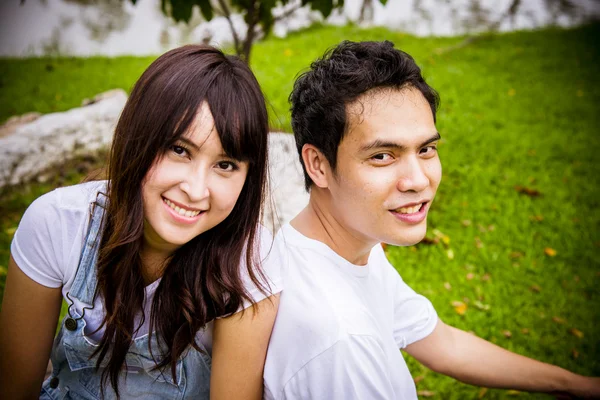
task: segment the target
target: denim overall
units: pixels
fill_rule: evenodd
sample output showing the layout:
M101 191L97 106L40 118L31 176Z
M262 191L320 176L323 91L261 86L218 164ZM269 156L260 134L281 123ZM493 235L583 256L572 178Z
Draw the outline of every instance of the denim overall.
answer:
M104 359L101 368L96 371L97 356L91 357L97 346L84 335L85 322L83 318L86 309L93 308L97 279L96 265L102 226L102 218L107 198L99 192L96 202L90 205L91 218L75 279L67 297L71 301L68 313L54 342L51 355L53 370L51 376L43 383L40 399L112 399L117 398L108 380L104 388L104 397L101 397L101 374L108 357ZM170 365L162 372L153 368L157 365L150 354L149 343L151 339L152 351L155 356L162 353L156 339L156 335L144 335L134 339L126 358L126 364L119 380L119 393L122 399L132 398L147 399L209 399L209 393L211 358L206 352L202 353L190 347L182 355L176 365L176 381L173 380ZM72 303L74 297L87 306L81 310L76 310Z

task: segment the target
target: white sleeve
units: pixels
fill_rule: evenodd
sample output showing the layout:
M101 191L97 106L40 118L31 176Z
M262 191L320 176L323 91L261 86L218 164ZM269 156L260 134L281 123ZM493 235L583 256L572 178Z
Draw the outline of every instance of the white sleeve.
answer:
M255 276L267 294L261 292L261 288L256 285L250 278L246 265L245 258L241 260L240 264L243 282L245 287L254 301L258 302L271 295L279 293L283 288L281 271L283 255L273 243L273 237L269 230L261 225L259 225L256 237L259 243L257 254L260 260L260 268L264 277L259 273L255 271ZM251 303L245 301L242 308L247 308Z
M274 398L290 400L294 399L320 400L339 399L350 400L357 399L384 400L396 398L385 364L386 356L382 348L375 339L369 336L352 335L339 341L334 345L310 361L285 384L282 395Z
M58 194L56 190L38 198L27 208L14 235L11 245L11 254L19 268L30 278L41 285L53 288L62 287L64 280L64 272L60 267L64 265L60 215L57 208Z
M431 302L425 297L418 294L404 282L394 269L397 277L397 282L395 291L394 310L394 338L399 348L403 348L426 337L433 332L438 320L437 314Z

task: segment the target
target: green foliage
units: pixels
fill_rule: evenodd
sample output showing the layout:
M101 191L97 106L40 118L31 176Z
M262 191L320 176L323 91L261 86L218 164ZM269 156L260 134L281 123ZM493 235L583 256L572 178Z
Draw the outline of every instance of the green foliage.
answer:
M224 16L229 19L233 11L239 12L244 16L244 20L248 26L246 34L243 39L239 39L238 34L232 30L232 34L234 38L234 48L237 54L246 60L250 60L250 52L256 38L255 27L260 26L265 37L269 34L275 21L272 10L279 5L284 6L289 4L291 0L217 0L218 6L214 5L210 0L161 0L161 9L165 15L169 15L177 22L189 22L192 16L194 7L198 6L203 17L209 22L215 14ZM321 13L324 18L328 17L334 9L343 7L344 0L301 0L301 6L309 5L312 9ZM384 5L387 0L380 0Z
M270 104L271 125L274 129L290 131L288 98L295 76L306 69L312 61L341 40L390 40L416 58L429 82L440 92L442 102L437 124L443 138L439 148L445 175L430 213L428 243L405 248L387 248L388 256L408 284L432 300L442 320L514 351L588 375L600 375L600 263L597 256L600 243L600 166L596 160L600 149L599 125L600 81L596 66L600 63L599 24L571 30L552 29L487 36L460 47L463 38L417 38L379 28L364 30L354 27L314 27L282 39L269 39L257 44L251 64ZM0 120L26 111L61 111L79 104L82 98L116 87L128 89L152 59L122 58L0 60ZM55 186L75 182L82 177L75 164L56 175L61 178L46 184L33 184L0 196L0 287L5 280L1 270L7 266L11 236L25 207L36 197ZM427 370L407 356L413 377L423 376L416 388L435 392L434 399L474 399L484 392ZM483 394L484 399L514 398L506 391L490 390ZM466 305L466 312L460 316L454 306L458 300ZM520 394L515 398L547 398L547 396Z

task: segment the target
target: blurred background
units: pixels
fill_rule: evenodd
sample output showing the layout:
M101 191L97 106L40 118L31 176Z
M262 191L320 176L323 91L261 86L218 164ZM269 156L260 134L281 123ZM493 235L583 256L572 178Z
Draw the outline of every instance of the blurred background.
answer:
M291 132L287 99L296 76L327 49L343 40L389 40L415 58L429 83L439 91L442 101L437 124L443 138L439 150L445 174L430 215L429 231L424 241L408 248L386 247L388 257L408 284L431 299L443 320L511 350L588 375L600 375L600 167L598 163L600 114L600 1L594 0L424 0L306 0L302 2L265 0L9 0L0 3L0 124L0 175L6 176L0 189L0 296L4 288L11 238L25 209L35 198L56 187L75 183L104 164L112 127L126 95L142 72L161 52L186 43L211 43L248 60L267 97L272 131ZM468 386L431 372L407 357L420 397L443 399L551 398L546 396ZM34 154L38 170L21 174L17 162ZM70 143L55 155L49 154L50 141ZM291 152L284 160L297 166L293 148L282 147L276 150ZM88 136L71 140L81 131Z

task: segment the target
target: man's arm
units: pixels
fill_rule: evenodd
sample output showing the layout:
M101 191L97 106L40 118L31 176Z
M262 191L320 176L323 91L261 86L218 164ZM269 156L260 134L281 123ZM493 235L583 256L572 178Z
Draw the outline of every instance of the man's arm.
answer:
M440 320L432 333L423 339L406 347L405 351L423 364L434 371L453 377L463 382L475 385L496 388L508 388L533 392L544 392L556 395L569 395L586 398L600 398L600 378L591 378L575 374L564 369L513 353L471 334L445 324Z

